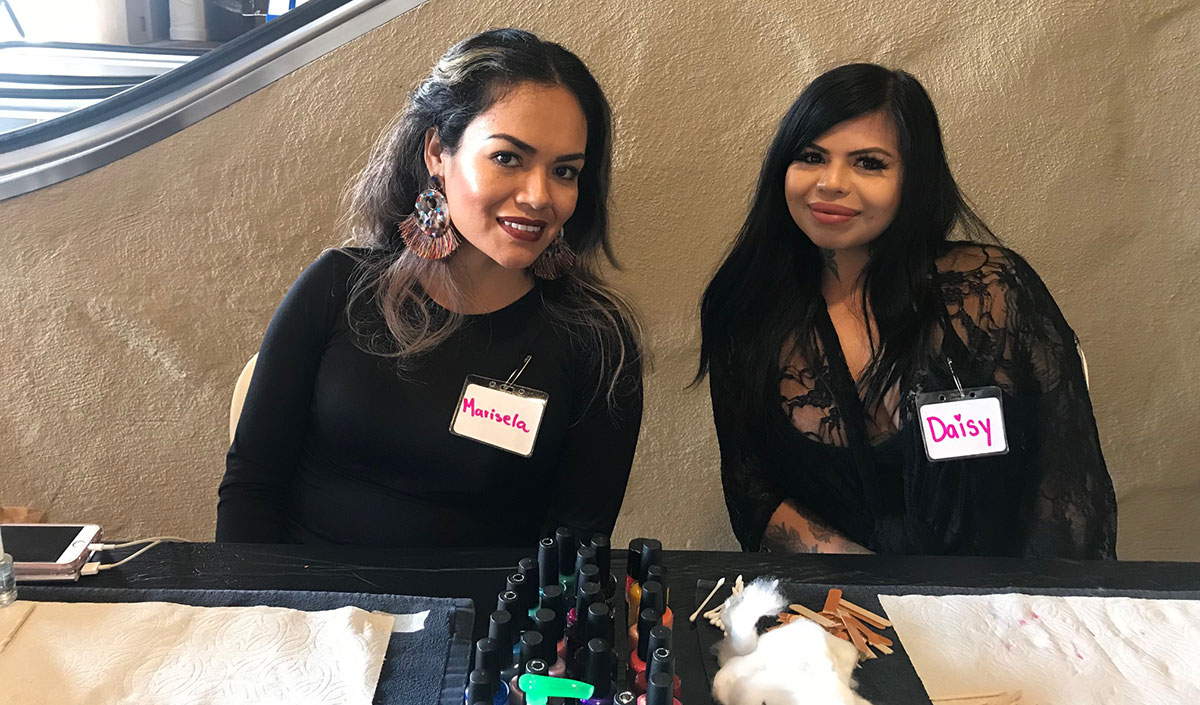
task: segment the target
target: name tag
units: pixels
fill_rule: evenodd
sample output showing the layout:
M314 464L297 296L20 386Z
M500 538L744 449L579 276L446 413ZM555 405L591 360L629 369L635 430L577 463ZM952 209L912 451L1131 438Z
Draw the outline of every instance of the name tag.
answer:
M1000 389L994 386L954 391L920 394L917 398L917 409L925 451L929 461L941 461L1004 454L1008 452Z
M545 392L474 375L468 375L451 421L450 432L525 457L531 456L549 396Z

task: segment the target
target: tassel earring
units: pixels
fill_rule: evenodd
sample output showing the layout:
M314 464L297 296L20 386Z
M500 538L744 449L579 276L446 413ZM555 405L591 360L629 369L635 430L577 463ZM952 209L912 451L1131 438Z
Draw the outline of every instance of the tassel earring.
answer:
M429 187L418 195L413 211L399 226L401 236L406 246L423 259L442 259L453 253L461 243L460 237L450 220L448 206L440 178L431 174Z
M567 272L575 263L576 256L564 236L564 229L560 229L559 233L547 248L530 264L530 269L534 275L542 279L549 280L557 279Z

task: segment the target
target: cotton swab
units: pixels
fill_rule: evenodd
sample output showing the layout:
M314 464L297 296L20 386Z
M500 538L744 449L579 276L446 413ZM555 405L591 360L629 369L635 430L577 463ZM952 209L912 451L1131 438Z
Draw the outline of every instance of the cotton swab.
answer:
M703 609L714 596L719 589L725 584L725 578L721 577L707 596L691 615L689 618L689 622L693 624Z

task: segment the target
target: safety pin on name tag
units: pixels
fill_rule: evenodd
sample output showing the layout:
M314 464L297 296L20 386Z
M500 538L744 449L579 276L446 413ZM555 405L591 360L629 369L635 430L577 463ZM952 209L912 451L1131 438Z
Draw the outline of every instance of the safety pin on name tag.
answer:
M525 457L531 456L549 397L546 392L514 384L530 362L532 355L527 355L520 366L504 382L477 375L468 375L452 417L449 430L452 434L471 439Z
M964 389L955 372L951 361L946 359L956 390L918 394L916 400L917 415L927 459L935 462L1005 454L1009 451L1004 420L1001 389L997 386L990 386Z

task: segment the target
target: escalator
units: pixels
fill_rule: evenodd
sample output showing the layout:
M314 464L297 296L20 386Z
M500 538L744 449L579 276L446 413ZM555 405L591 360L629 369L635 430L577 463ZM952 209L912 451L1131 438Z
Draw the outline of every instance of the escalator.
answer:
M0 201L85 173L144 148L232 104L327 53L424 3L427 0L311 0L212 50L118 47L95 45L0 43Z
M92 44L0 42L0 134L62 116L87 107L182 66L209 51L205 49L176 49Z

